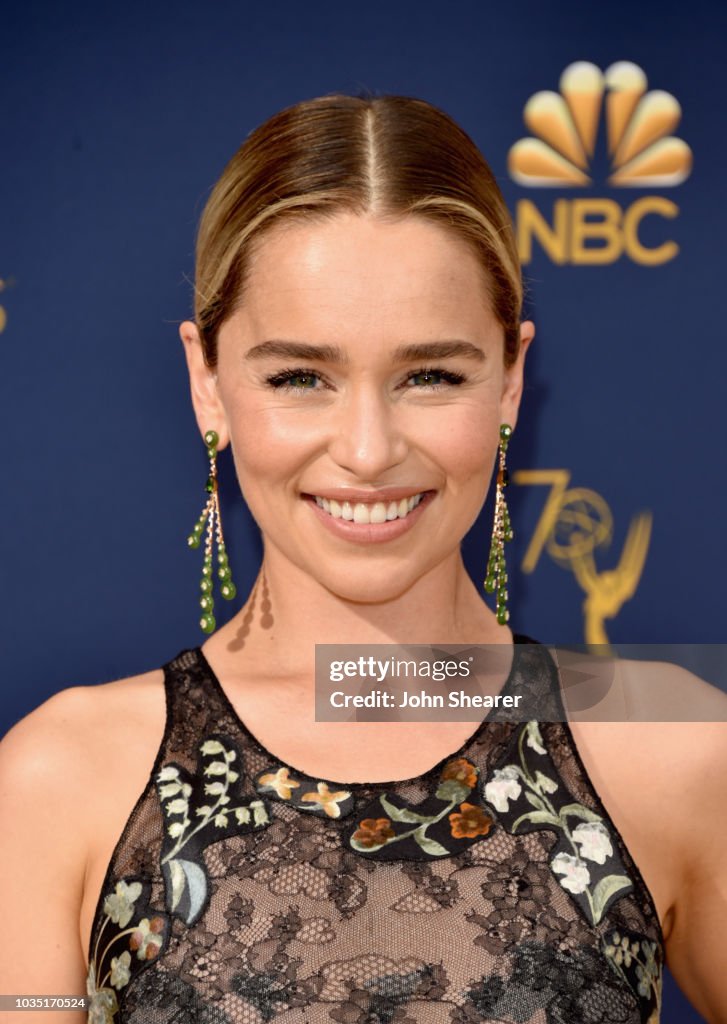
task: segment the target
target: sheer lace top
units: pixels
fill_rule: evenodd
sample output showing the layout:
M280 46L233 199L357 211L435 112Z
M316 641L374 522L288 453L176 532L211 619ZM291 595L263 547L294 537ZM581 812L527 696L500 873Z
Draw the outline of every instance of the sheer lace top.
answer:
M184 650L164 666L167 721L151 774L114 849L98 901L87 954L91 1024L266 1024L469 1024L486 1021L514 1024L655 1024L659 1017L664 942L652 898L617 829L590 782L562 710L557 668L547 648L517 636L512 665L503 692L524 695L533 717L517 724L493 709L462 747L416 778L389 783L343 783L305 776L269 753L240 720L200 648Z

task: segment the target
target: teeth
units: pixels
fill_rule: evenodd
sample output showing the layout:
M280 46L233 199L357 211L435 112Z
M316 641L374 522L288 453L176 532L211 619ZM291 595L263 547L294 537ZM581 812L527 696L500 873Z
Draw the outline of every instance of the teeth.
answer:
M339 502L315 496L316 504L323 509L334 518L340 518L360 524L381 523L399 518L405 518L421 501L422 493L397 501L391 501L388 505L383 502L377 502L373 504L361 503Z

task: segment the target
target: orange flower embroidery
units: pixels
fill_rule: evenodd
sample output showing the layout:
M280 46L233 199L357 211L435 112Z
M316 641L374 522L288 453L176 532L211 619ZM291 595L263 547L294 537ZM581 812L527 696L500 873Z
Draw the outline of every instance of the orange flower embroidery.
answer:
M276 773L268 773L260 777L258 781L262 785L274 789L278 796L286 800L290 799L292 788L298 788L301 783L289 778L289 769L286 767L281 767Z
M464 758L458 758L447 762L442 770L441 777L442 780L453 780L459 782L471 789L476 785L477 777L477 771L474 765Z
M391 827L391 823L389 819L384 817L376 819L370 818L362 820L359 824L357 831L353 834L352 839L357 840L361 846L369 848L376 846L382 845L388 840L394 837L395 833Z
M350 796L349 791L341 791L331 792L325 782L317 782L317 792L307 792L301 795L301 802L315 802L321 805L329 817L336 818L340 816L341 812L337 802L344 800Z
M460 812L454 812L449 815L451 826L451 833L454 838L472 838L478 835L487 835L493 823L493 818L486 814L481 807L464 802L460 806Z

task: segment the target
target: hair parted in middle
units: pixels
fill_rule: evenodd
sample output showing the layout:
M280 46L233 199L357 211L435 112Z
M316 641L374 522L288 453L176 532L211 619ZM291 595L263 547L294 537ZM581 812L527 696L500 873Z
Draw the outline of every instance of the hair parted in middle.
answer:
M523 294L523 283L512 220L493 173L472 139L449 115L424 100L400 95L352 95L332 93L286 107L252 131L227 165L210 193L200 220L196 249L195 316L207 367L216 368L218 330L243 302L253 251L269 229L285 220L320 222L346 212L394 221L414 214L453 232L472 248L482 267L484 285L494 314L504 331L504 364L510 367L518 355Z

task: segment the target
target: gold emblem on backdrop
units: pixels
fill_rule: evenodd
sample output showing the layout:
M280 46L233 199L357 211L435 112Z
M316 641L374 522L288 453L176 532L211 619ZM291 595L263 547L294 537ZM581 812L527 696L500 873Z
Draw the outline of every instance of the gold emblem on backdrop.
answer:
M672 134L681 120L681 106L672 94L660 89L648 90L646 73L632 61L618 61L603 71L591 62L577 61L564 68L559 81L559 92L544 90L533 94L524 106L523 119L532 135L517 141L508 153L508 174L521 186L541 188L581 188L592 185L591 169L602 113L605 123L610 172L605 184L619 188L662 188L680 185L691 173L693 158L689 144ZM516 220L521 261L528 264L532 256L532 242L535 237L552 261L559 264L611 264L625 252L634 262L653 266L675 258L679 250L674 240L649 248L641 242L638 232L641 221L647 214L673 220L679 211L675 203L661 196L643 196L625 209L610 198L559 199L555 201L550 221L532 201L524 199L517 203ZM599 245L585 245L588 240L598 241Z
M3 305L0 305L0 333L4 332L7 322L7 316L6 311ZM2 293L10 282L0 278L0 293Z
M594 153L601 111L604 106L611 172L606 184L619 187L665 187L678 185L688 177L692 164L692 151L684 141L671 135L681 119L681 106L673 95L663 90L647 90L647 77L639 65L626 61L615 62L604 73L594 64L578 60L564 69L559 82L560 92L539 91L526 102L523 115L526 126L537 136L521 139L510 148L507 165L511 176L520 185L574 187L590 185L592 181L587 172Z
M549 486L550 490L524 556L521 567L526 574L533 572L544 551L560 566L571 571L585 595L583 602L585 643L608 645L608 638L605 622L616 617L624 603L633 597L640 581L650 541L652 518L651 512L641 512L633 517L617 563L613 568L598 570L594 554L596 548L608 548L613 538L613 516L604 498L593 490L581 487L569 487L571 472L564 469L520 470L513 473L513 481L520 485Z

